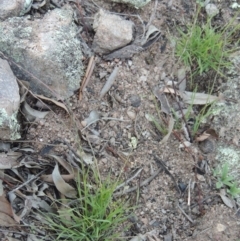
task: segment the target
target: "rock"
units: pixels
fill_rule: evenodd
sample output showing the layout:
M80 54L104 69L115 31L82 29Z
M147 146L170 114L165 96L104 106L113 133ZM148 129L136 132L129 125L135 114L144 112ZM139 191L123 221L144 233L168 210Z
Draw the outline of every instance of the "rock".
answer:
M10 0L12 1L6 0L1 0L0 3L0 19L3 20L4 20L10 17L15 17L24 15L25 13L29 11L31 6L32 0Z
M206 12L209 17L213 17L217 15L218 13L219 15L219 10L215 4L212 4L210 3L206 5L205 8Z
M100 9L100 10L95 16L93 27L94 31L96 32L94 37L93 44L92 46L94 51L98 53L107 54L128 44L132 41L133 37L133 29L134 25L133 22L126 20L123 19L119 16L112 14L107 13Z
M2 59L0 59L0 139L3 140L15 140L20 138L19 129L20 129L20 125L18 124L17 117L18 109L20 104L20 100L19 89L16 79L7 61Z
M220 223L217 223L215 227L216 232L222 232L226 230L226 226Z
M77 31L77 27L73 22L73 11L71 7L67 5L65 7L48 12L43 19L36 19L32 22L26 18L15 17L0 23L0 51L19 65L12 64L11 66L14 73L18 78L29 81L32 90L40 94L57 97L57 99L64 99L70 96L79 88L79 84L82 74L82 53L80 47L80 42L76 37Z
M152 0L113 0L111 1L116 2L128 4L134 6L136 8L140 8L144 6L149 2Z
M207 139L199 143L199 147L201 151L205 154L207 154L211 153L215 151L215 141L210 138Z

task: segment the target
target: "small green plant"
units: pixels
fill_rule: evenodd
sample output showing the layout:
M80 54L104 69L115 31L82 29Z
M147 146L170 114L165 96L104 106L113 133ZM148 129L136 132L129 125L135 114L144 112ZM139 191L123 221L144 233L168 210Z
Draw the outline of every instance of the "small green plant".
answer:
M236 182L234 182L234 178L235 179L233 176L229 175L229 167L227 163L225 163L222 167L222 168L215 169L213 172L214 176L216 176L218 180L216 184L216 188L219 189L223 187L226 187L227 189L227 191L233 198L238 196L240 193L240 188L238 188Z
M231 44L233 34L240 28L240 24L234 26L233 23L235 18L231 19L231 21L227 24L221 28L217 28L212 26L212 19L210 18L204 23L201 24L197 23L198 17L201 8L200 4L197 13L193 23L188 26L186 30L178 29L180 36L177 40L176 48L175 53L179 60L183 61L186 66L191 68L192 77L197 74L201 74L210 70L215 70L219 74L223 75L223 70L227 68L231 67L232 63L229 59L230 53L233 52L236 47L231 47L231 50L228 48L234 44Z
M227 44L227 40L222 32L215 29L211 26L211 21L209 20L208 22L202 25L195 24L189 27L188 28L186 33L181 30L179 30L181 36L177 42L176 51L176 55L184 62L185 66L192 66L193 70L193 74L201 74L206 71L213 70L219 72L219 69L228 68L231 66L231 62L228 60L229 54L226 48Z
M210 116L213 114L214 103L209 103L203 106L203 107L196 117L195 120L193 127L193 136L195 136L200 126L200 124Z
M66 208L59 210L57 214L52 214L44 215L50 231L54 232L56 236L55 240L82 241L100 241L107 240L105 241L116 240L120 235L118 228L129 218L127 213L131 210L121 201L113 200L113 193L116 187L117 183L110 180L110 178L102 183L98 175L100 175L95 173L94 184L90 186L89 182L88 173L84 175L83 180L77 182L78 194L79 196L77 200L62 200L61 204ZM75 204L69 205L65 205L66 202Z

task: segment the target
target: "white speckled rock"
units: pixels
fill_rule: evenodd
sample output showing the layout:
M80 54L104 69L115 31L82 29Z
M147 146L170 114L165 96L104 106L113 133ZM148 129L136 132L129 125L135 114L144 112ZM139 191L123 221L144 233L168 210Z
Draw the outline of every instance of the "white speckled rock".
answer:
M17 118L18 109L20 104L20 100L19 89L16 79L7 61L5 60L0 59L0 138L1 140L5 140L9 139L11 140L15 140L20 138L19 130L19 126L16 116Z
M63 8L50 11L46 14L43 19L37 19L30 21L25 17L16 17L0 22L0 51L23 68L19 68L17 65L12 65L12 69L15 75L20 79L26 80L30 82L30 88L35 92L59 99L65 99L72 95L79 87L82 74L82 54L80 44L80 40L76 37L77 33L77 27L73 21L73 10L69 5L65 5Z

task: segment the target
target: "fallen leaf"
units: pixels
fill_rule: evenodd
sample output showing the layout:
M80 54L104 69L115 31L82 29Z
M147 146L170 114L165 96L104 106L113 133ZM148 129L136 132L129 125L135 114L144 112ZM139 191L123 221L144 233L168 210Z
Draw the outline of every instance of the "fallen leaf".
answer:
M46 96L40 95L35 94L35 96L41 99L43 99L49 101L62 108L69 114L69 111L67 107L62 103L53 99L45 97Z
M14 219L11 218L11 217L4 213L0 212L0 226L10 227L15 226L17 226L17 224Z
M161 111L169 115L171 112L171 110L167 99L164 93L163 89L155 89L154 92L154 94L160 102L161 104Z
M199 136L196 138L197 143L198 142L201 142L209 138L211 135L205 132L203 133Z
M61 165L71 174L75 174L73 175L73 179L75 177L77 177L78 173L78 172L77 168L75 168L72 166L62 158L58 156L54 155L50 154L52 155L46 155L53 158Z
M204 105L208 103L211 103L215 101L219 101L220 99L220 97L214 96L209 94L199 93L189 92L185 91L180 94L184 102L188 104L199 105Z
M77 197L77 193L75 189L64 181L64 180L60 174L58 164L56 163L55 167L52 174L53 180L55 185L59 192L60 192L66 196L70 198L75 198Z
M227 207L232 208L234 207L233 201L223 194L221 192L219 195L221 198L223 202Z
M29 121L33 121L37 118L41 119L45 117L49 112L50 111L44 111L42 112L34 109L29 106L26 101L25 101L23 105L22 111L25 115L26 119Z
M9 169L18 167L20 165L17 161L20 156L22 156L22 153L18 152L7 152L9 153L4 154L6 153L0 153L0 169Z
M164 137L160 142L162 144L166 143L170 136L172 132L174 125L174 119L171 115L170 118L168 126L168 134L165 136Z
M0 213L4 213L9 216L12 217L13 217L13 214L10 203L9 203L4 194L3 193L0 197Z
M96 111L94 110L90 112L89 116L82 121L81 124L85 127L91 124L96 122L96 121L100 120L100 114Z

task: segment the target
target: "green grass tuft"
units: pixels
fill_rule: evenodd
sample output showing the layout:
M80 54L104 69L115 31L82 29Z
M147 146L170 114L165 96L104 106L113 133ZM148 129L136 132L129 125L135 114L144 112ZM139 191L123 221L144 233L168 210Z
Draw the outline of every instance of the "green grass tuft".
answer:
M191 26L188 27L186 33L179 29L180 37L177 41L176 50L176 56L180 58L184 62L185 66L190 66L192 70L193 75L197 74L201 74L210 70L214 70L220 74L223 74L218 70L220 69L222 70L231 66L231 62L228 60L229 56L229 51L227 50L227 46L229 43L229 39L225 36L224 31L217 30L211 26L211 20L208 20L207 23L200 25L195 23Z
M44 215L50 231L56 234L55 240L82 241L104 241L116 240L120 237L119 228L128 218L128 213L130 210L123 201L113 200L113 194L117 184L117 182L113 182L110 178L102 183L97 173L94 174L94 182L93 186L89 185L89 179L88 177L89 173L87 173L80 182L77 183L79 196L77 200L66 200L70 203L74 203L74 205L62 205L65 207L58 212L58 214L52 214ZM60 203L66 203L65 199Z

